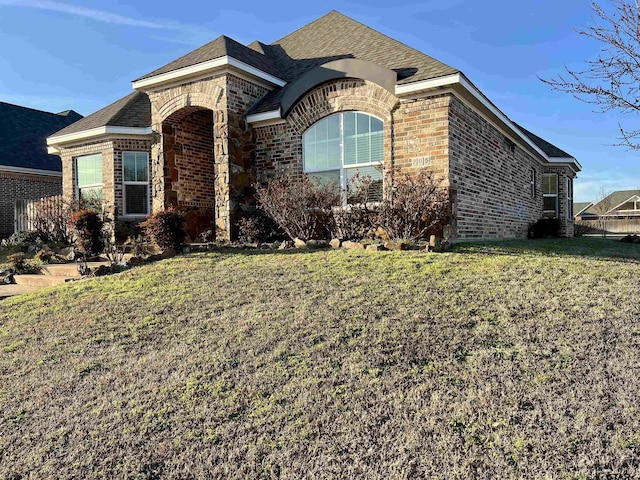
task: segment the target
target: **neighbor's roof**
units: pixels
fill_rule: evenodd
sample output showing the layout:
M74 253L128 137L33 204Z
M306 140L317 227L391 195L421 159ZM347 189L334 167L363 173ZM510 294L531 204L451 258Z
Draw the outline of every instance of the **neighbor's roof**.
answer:
M549 157L564 158L574 158L573 156L556 146L529 131L520 125L513 122L517 127Z
M592 214L594 213L589 210L589 208L594 204L591 202L574 202L573 205L573 209L574 215L587 214L587 215Z
M151 110L149 98L146 94L136 91L100 110L74 123L50 136L55 137L84 131L100 127L108 126L131 127L138 127L145 128L151 126Z
M394 71L398 74L398 85L454 74L460 71L377 31L334 10L288 35L268 45L253 41L250 47L275 60L286 81L291 82L299 78L311 69L333 60L352 58L368 61ZM249 110L250 114L259 113L276 109L288 86L286 85L269 93Z
M211 42L145 75L133 81L134 82L155 76L225 56L229 56L249 65L279 78L283 77L274 60L226 36L222 35Z
M591 210L599 213L603 209L608 212L626 201L634 196L640 196L640 190L625 190L621 191L617 191L613 192L597 203L594 206Z
M57 114L33 109L8 103L0 102L0 165L41 170L56 171L61 171L61 163L59 157L47 154L46 139L50 134L83 117L77 112L70 110Z

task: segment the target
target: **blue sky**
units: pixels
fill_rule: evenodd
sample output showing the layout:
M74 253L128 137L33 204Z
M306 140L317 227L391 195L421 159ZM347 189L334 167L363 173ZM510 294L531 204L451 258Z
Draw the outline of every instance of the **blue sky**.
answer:
M565 94L551 91L538 77L548 78L562 72L565 65L578 69L597 54L601 46L577 34L573 28L592 23L588 0L537 0L503 1L452 0L339 2L328 0L288 2L271 1L216 2L201 0L183 0L179 2L119 0L109 1L0 0L0 100L53 112L74 109L85 116L131 92L131 81L223 34L245 44L257 39L270 43L333 9L345 14L461 70L510 118L575 156L584 166L575 185L575 201L596 200L602 187L608 191L640 188L640 154L612 145L618 142L618 123L630 130L636 129L639 117L611 112L606 114L594 113L594 108Z

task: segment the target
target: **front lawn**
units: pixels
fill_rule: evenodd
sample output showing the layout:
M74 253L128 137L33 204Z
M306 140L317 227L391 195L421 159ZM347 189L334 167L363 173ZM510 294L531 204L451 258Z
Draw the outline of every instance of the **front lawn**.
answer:
M447 253L322 251L306 252L217 252L181 256L112 276L67 285L0 302L0 478L181 478L569 478L639 478L640 470L640 246L601 239L578 239L469 244Z

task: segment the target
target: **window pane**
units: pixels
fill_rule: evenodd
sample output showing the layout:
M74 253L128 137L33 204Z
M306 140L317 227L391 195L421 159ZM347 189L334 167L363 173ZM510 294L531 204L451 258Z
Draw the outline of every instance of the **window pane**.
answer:
M78 188L86 185L102 184L102 163L101 154L85 156L76 158L76 175Z
M310 173L309 176L312 179L319 179L322 184L326 184L330 182L334 182L339 185L340 183L340 170L331 170L333 171L318 172Z
M370 139L371 143L370 157L370 162L382 162L384 157L383 137L383 133L381 130L379 131L372 132ZM377 119L372 118L372 122Z
M344 141L344 165L350 165L357 163L356 127L356 114L352 112L345 112L343 119Z
M557 194L557 174L545 174L543 184L544 191L542 192L545 194Z
M125 185L125 198L126 202L125 209L126 214L148 214L148 185Z
M146 152L138 152L136 156L136 180L141 181L148 182L148 156Z
M85 187L79 189L79 199L86 201L102 201L102 187L100 186L98 187Z
M366 166L368 167L349 168L345 170L347 178L347 188L349 196L364 194L366 201L381 201L383 190L383 175L380 167L374 166Z
M545 212L552 212L555 216L555 214L557 210L556 206L557 204L557 197L544 197L543 202L543 208Z
M136 157L134 152L123 152L123 177L124 181L136 181Z

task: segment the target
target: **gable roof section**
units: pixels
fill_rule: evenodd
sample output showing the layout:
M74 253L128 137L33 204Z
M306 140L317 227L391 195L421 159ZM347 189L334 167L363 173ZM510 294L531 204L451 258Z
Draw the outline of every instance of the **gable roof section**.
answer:
M122 98L102 109L74 123L63 129L56 132L49 137L49 143L59 137L96 129L102 127L112 126L113 127L148 128L151 124L151 108L149 99L147 95L136 91Z
M222 35L211 42L135 80L135 82L199 64L211 60L223 57L228 56L271 75L281 78L281 73L277 65L274 60L253 49L243 45L236 41L224 35Z
M608 213L614 210L618 207L623 204L628 200L636 196L640 196L640 190L625 190L621 191L617 191L613 192L606 197L602 200L594 205L593 209L595 212L602 213L603 210L607 210L603 213Z
M594 203L590 202L574 202L573 204L573 208L574 216L577 216L582 214L586 215L590 215L594 213L590 211L590 207L592 207Z
M62 170L59 157L47 154L46 139L48 135L82 118L80 114L71 110L57 114L6 103L0 101L0 166L59 172Z
M315 67L334 60L353 58L367 61L396 72L398 77L397 84L404 84L458 73L458 70L334 10L269 45L254 41L249 47L275 60L279 66L284 78L291 83ZM286 85L269 93L249 110L249 114L261 113L278 109L280 100L290 85Z

